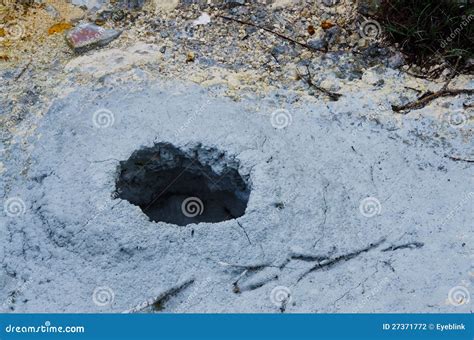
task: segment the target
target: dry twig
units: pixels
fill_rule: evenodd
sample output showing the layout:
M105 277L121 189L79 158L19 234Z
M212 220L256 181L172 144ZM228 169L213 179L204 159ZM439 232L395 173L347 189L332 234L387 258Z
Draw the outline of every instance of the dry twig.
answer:
M424 107L434 100L438 98L443 97L456 96L461 94L474 95L474 89L448 89L449 85L456 75L460 59L458 59L456 64L451 75L443 86L440 90L434 93L429 91L420 96L417 100L401 106L393 105L392 106L393 111L397 112L401 112L405 114L414 109L419 109Z
M218 17L245 25L251 26L265 31L273 34L283 39L305 48L315 52L320 51L304 43L298 41L282 34L274 31L270 29L250 22L244 21L231 17L220 15L216 16Z

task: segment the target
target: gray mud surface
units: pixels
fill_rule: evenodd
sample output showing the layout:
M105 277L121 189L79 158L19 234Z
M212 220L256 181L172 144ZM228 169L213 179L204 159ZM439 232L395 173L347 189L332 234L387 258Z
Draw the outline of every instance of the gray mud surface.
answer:
M20 210L1 217L1 294L4 299L14 295L13 302L2 307L14 312L121 312L134 309L176 312L467 312L471 306L452 306L447 301L447 292L469 278L469 252L466 239L472 236L472 167L470 163L453 161L444 155L452 150L445 145L421 141L411 127L394 131L347 113L363 106L348 98L333 104L306 104L302 102L277 112L279 116L254 112L251 101L236 102L216 96L195 85L155 81L131 84L109 91L79 88L53 104L38 126L26 149L19 144L11 144L4 155L5 169L0 182L6 198L17 198L24 203ZM238 172L247 179L251 190L245 216L217 223L202 223L183 226L153 222L135 205L116 197L115 189L121 161L126 161L136 151L162 142L171 143L185 153L199 146L205 159L213 148L223 151L226 160L238 165ZM218 159L207 160L219 174L223 165ZM105 290L104 304L96 294L98 289ZM279 300L278 290L282 290L284 298Z

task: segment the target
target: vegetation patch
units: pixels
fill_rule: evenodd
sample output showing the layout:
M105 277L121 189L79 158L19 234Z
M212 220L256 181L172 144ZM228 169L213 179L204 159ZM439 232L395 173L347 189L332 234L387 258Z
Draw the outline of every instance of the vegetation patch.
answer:
M410 59L415 64L428 68L434 65L446 62L456 67L460 71L472 71L472 63L468 61L474 57L474 3L466 1L454 0L383 0L377 15L377 19L383 26L388 39L394 43L398 43L401 49Z

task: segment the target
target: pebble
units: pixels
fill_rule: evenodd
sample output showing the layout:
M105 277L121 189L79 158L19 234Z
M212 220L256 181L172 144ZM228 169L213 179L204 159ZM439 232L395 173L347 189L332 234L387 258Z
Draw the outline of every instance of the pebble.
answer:
M60 16L60 15L57 9L53 6L49 4L46 4L45 9L46 11L51 17L56 18Z
M232 8L237 6L241 6L245 5L245 0L226 0L225 3L227 6Z
M323 4L326 6L331 7L336 5L339 4L340 0L323 0Z
M405 62L403 54L399 52L396 53L388 59L387 66L395 69L401 67Z
M312 39L307 42L307 46L308 45L312 48L316 49L317 50L325 50L327 47L327 42L325 38L322 38L318 39Z
M121 32L116 30L110 29L105 29L101 27L94 24L89 23L85 23L79 25L67 32L66 36L66 40L69 46L77 53L81 53L94 48L106 45L119 36Z
M106 3L106 0L73 0L70 2L74 5L82 7L86 7L88 9L100 9L104 7Z

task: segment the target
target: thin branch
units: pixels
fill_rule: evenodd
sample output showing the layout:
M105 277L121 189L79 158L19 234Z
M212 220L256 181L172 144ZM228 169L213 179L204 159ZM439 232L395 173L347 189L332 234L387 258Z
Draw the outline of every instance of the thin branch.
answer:
M393 111L398 112L403 112L405 115L409 111L415 109L420 109L424 107L434 100L438 98L443 97L456 96L461 94L474 95L474 89L442 89L434 93L425 94L415 101L402 106L392 105Z
M458 73L457 70L459 66L460 58L458 58L456 63L453 69L451 74L443 86L439 91L432 93L434 92L429 91L421 95L416 101L409 103L405 105L398 106L396 105L392 105L392 109L396 112L400 112L407 113L413 109L419 109L424 107L434 100L441 97L456 96L460 94L474 95L474 89L448 89L448 87L452 81Z
M297 69L298 77L299 77L304 80L308 85L309 86L325 94L333 101L336 101L343 95L335 92L332 92L313 83L311 74L308 66L306 66L307 73L304 75L300 74L298 70Z
M19 74L15 77L15 81L18 81L23 75L29 67L31 65L32 61L32 59L30 59L28 63L23 67Z
M302 43L296 40L267 28L250 22L244 21L231 17L221 15L217 15L217 17L236 22L245 25L251 26L265 31L273 34L283 39L310 50L316 52L320 50L318 50L311 46L304 43Z
M474 159L465 159L460 157L454 156L446 155L444 156L454 161L461 162L463 162L474 163Z

